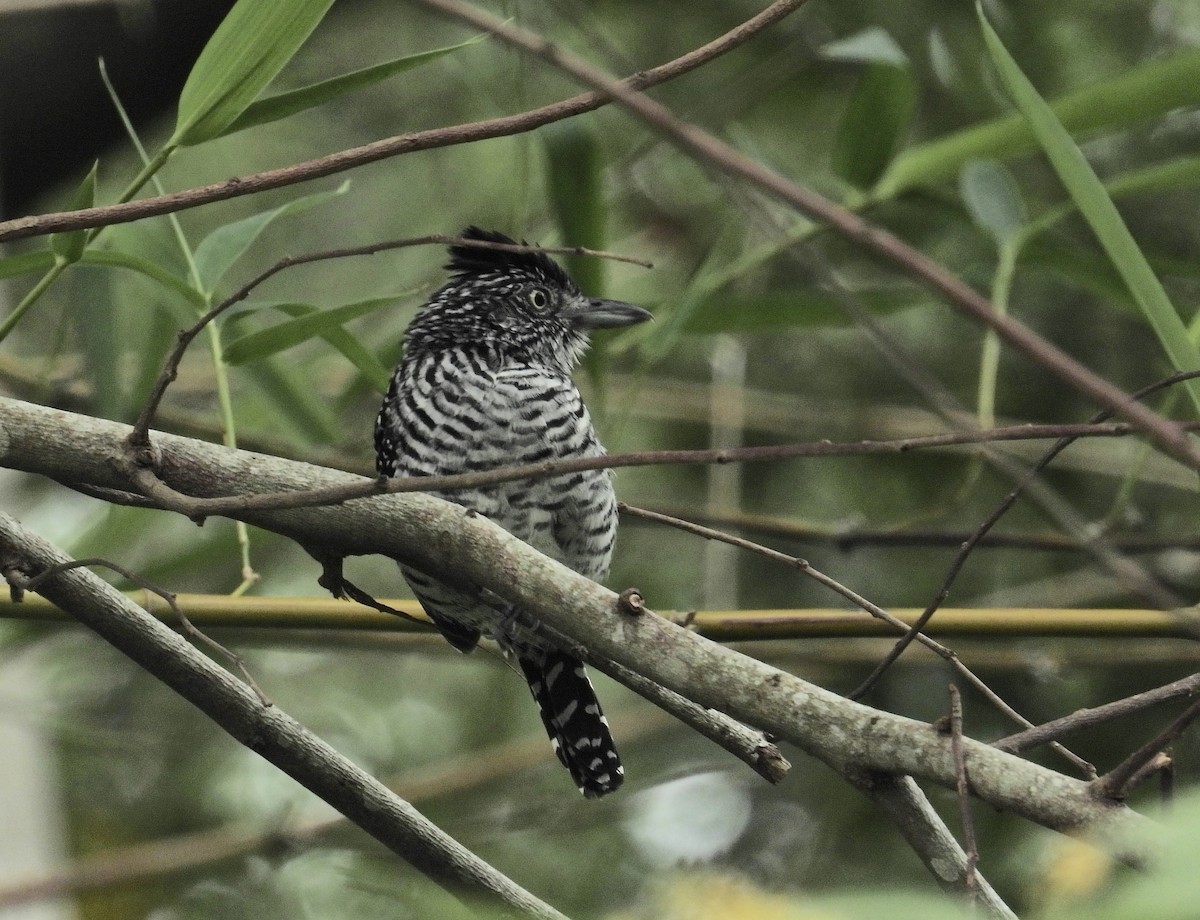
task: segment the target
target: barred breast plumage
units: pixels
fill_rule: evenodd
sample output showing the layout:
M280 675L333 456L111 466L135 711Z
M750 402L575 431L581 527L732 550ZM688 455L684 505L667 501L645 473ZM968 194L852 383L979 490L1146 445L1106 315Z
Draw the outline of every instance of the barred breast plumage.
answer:
M450 248L453 279L433 296L408 328L405 357L395 372L375 426L377 470L388 477L442 475L604 453L570 373L586 348L589 329L634 324L650 317L645 310L618 302L588 299L557 264L541 253L518 253L461 245ZM514 657L526 677L556 751L585 796L595 797L617 789L624 774L610 733L582 664L547 642L534 619L470 585L450 584L404 565L400 569L435 625L455 647L468 652L483 634L495 639ZM597 470L446 493L440 496L486 516L546 554L597 581L607 576L617 530L616 502L609 471ZM509 237L472 227L463 232L466 239L512 245Z

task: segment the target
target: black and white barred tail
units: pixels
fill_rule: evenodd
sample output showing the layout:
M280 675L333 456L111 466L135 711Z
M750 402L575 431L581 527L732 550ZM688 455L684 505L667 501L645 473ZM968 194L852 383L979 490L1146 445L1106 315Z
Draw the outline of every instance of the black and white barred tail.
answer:
M585 798L595 798L616 791L624 781L624 771L609 728L583 664L576 659L555 649L517 657L556 753Z

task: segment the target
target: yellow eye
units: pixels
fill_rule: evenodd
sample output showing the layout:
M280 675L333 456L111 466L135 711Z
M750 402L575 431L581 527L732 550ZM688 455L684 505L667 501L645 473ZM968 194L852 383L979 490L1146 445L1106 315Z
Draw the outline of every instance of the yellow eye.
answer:
M535 312L542 313L546 312L550 306L550 298L548 294L544 289L538 288L534 288L527 295L529 304L533 308Z

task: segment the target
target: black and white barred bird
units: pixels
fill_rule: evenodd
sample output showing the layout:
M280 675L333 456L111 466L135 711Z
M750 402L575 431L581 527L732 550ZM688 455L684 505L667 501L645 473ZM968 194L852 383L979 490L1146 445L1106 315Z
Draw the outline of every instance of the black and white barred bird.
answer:
M591 329L626 326L650 319L649 312L629 304L588 298L558 264L542 253L520 253L455 244L449 249L451 278L418 313L405 334L405 356L395 371L375 426L377 470L385 476L447 475L564 458L597 456L605 453L570 374L584 353ZM401 571L434 624L455 649L470 651L484 634L495 639L524 672L555 751L585 797L597 797L618 789L624 773L610 732L582 663L549 644L526 614L477 589L446 583L403 565ZM591 579L607 576L617 529L616 503L609 471L597 470L447 493L440 496L485 516L543 552ZM512 245L510 237L469 226L462 238Z

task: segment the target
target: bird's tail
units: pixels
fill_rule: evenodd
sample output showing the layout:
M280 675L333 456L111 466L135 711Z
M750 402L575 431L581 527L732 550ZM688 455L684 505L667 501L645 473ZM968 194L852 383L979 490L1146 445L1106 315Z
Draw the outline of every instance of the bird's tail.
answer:
M583 664L575 658L554 650L516 655L557 755L585 797L594 798L614 791L623 783L624 773L611 733Z

